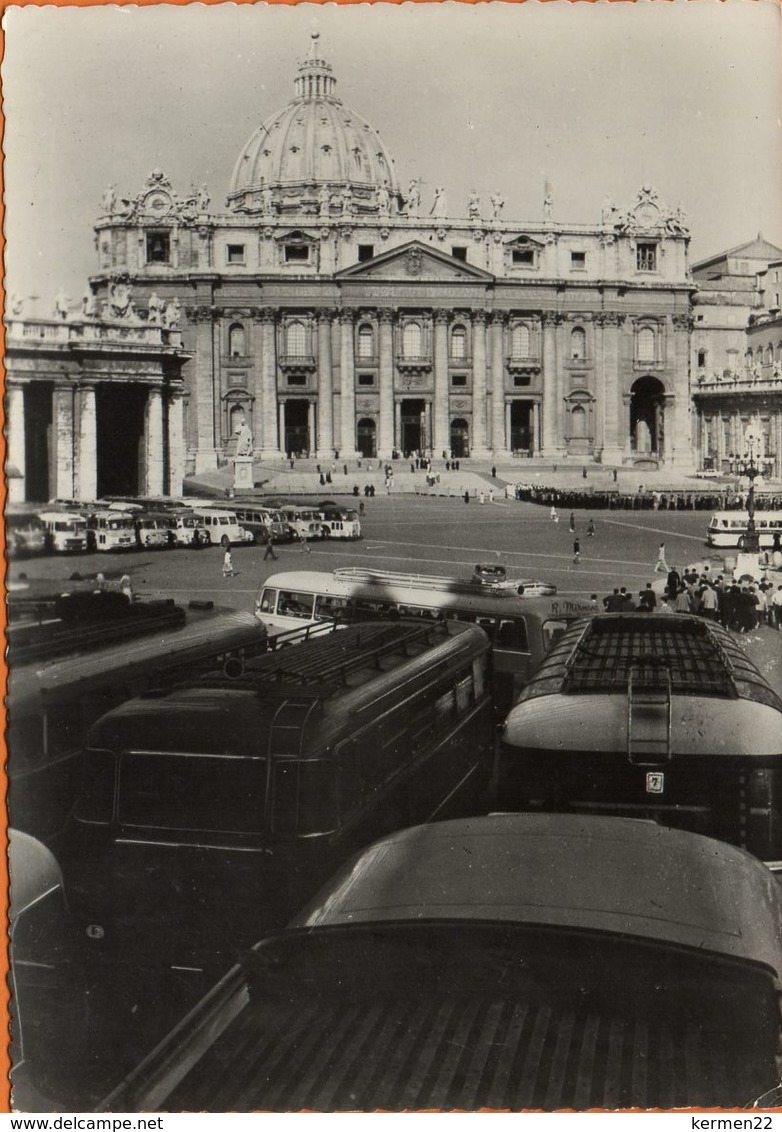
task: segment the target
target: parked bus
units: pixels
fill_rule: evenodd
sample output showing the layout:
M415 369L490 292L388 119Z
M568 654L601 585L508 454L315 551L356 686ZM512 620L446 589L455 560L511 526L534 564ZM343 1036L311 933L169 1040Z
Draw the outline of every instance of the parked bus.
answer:
M205 547L208 543L206 529L198 520L197 516L187 508L182 508L181 510L171 511L168 516L170 536L176 547Z
M218 545L226 548L232 545L240 545L254 542L253 534L240 525L235 510L216 506L204 506L200 503L192 504L186 501L200 527L204 528L207 538L207 544Z
M337 505L320 508L319 512L321 519L322 533L323 537L336 539L357 540L362 537L360 520L358 513L355 509Z
M349 627L248 662L236 681L215 675L125 703L96 722L87 738L83 785L68 838L65 870L77 917L89 935L95 964L106 963L110 976L159 1027L159 990L170 967L181 984L190 976L196 993L268 928L281 926L349 854L381 834L405 825L473 811L490 774L492 734L488 680L488 639L479 628L451 623L405 624L384 622Z
M249 612L191 608L186 611L170 602L133 604L126 620L110 623L105 615L97 623L69 620L62 645L48 650L48 659L10 664L7 737L10 810L14 826L46 840L60 830L75 798L81 750L89 726L105 712L150 687L161 687L190 673L197 674L204 667L225 666L229 672L240 671L248 658L266 650L267 634ZM120 594L76 595L103 604L103 599L122 598Z
M498 752L496 783L497 799L504 809L563 810L647 818L733 842L765 859L782 857L782 701L751 662L736 638L714 623L690 615L618 614L600 615L570 628L556 643L506 719Z
M6 513L5 524L5 538L6 552L9 558L23 557L43 553L46 548L46 531L44 523L37 514L27 511L10 511Z
M80 513L61 511L44 511L37 514L44 526L46 546L50 551L57 553L79 553L87 550L87 521Z
M87 517L87 531L88 549L92 551L107 552L119 550L136 549L135 519L133 515L112 509L93 511Z
M172 533L170 515L166 513L149 513L143 512L134 515L134 522L137 545L139 549L170 549L176 544Z
M257 545L265 545L270 539L274 544L292 541L293 534L284 517L279 511L263 507L256 503L238 500L230 506L240 526L251 533L254 541Z
M313 507L287 503L282 503L278 509L284 520L290 528L294 537L299 540L313 540L323 538L323 522L319 511Z
M494 697L498 708L507 710L555 640L573 620L587 616L591 611L587 602L556 597L524 597L507 590L445 577L409 574L349 567L326 572L294 571L270 576L262 585L256 603L256 614L271 634L335 618L350 619L379 616L458 619L480 625L492 640Z
M708 546L743 549L747 532L748 518L746 511L718 511L713 514L709 523L707 540ZM775 535L777 539L776 549L779 549L779 542L782 538L782 511L756 511L755 516L755 526L759 539L759 544L762 549L771 549L775 547Z

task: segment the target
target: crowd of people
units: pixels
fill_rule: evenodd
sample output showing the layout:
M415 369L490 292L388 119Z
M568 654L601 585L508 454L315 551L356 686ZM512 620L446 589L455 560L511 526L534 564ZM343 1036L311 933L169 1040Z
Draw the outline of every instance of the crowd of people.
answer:
M706 491L700 492L664 491L648 490L641 484L636 492L574 490L537 484L519 483L514 486L513 492L516 499L523 502L531 502L551 507L614 510L667 510L688 511L743 510L746 506L746 498L742 493ZM756 510L782 510L782 494L758 493L755 498Z
M680 573L676 566L667 567L666 581L662 593L657 594L651 581L636 595L623 586L616 587L602 599L603 611L610 612L687 613L718 622L726 628L741 633L746 633L765 625L782 631L782 583L776 585L765 579L757 583L747 579L736 581L722 574L712 577L710 566L704 565L701 570L691 567ZM593 604L598 601L593 594Z

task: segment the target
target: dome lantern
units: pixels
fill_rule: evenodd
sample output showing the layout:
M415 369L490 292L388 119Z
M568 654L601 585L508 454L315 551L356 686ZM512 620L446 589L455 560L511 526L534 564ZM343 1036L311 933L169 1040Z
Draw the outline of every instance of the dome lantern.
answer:
M331 65L321 58L318 53L318 45L319 33L312 33L312 43L307 57L299 66L299 74L295 81L296 97L304 99L335 98L334 92L336 85L336 80L333 75Z

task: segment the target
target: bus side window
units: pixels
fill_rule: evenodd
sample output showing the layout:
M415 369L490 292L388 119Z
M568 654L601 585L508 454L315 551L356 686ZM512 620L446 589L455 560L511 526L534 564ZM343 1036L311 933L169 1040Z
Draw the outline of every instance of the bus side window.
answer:
M481 627L486 633L491 641L494 642L495 637L496 621L494 617L487 617L478 615L474 619L474 623Z
M568 622L564 620L548 620L543 623L542 627L543 641L546 651L550 650L553 645L564 633L568 627Z
M275 605L277 595L277 591L273 589L264 589L261 595L260 612L267 613L274 613Z
M315 599L315 620L330 620L337 616L345 610L346 606L346 602L344 598L334 596L322 595L318 595Z
M515 651L528 652L528 647L525 622L521 619L514 619L500 618L495 645Z

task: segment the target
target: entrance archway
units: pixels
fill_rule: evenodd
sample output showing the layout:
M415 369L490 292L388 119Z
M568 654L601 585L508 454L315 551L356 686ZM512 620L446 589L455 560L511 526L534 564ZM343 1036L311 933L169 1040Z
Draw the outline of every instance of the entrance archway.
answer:
M357 423L357 448L362 457L371 458L376 457L377 453L376 436L376 422L370 418L360 418Z
M665 388L657 378L647 375L636 380L631 387L630 406L630 439L631 449L634 455L662 457L664 448L664 412Z
M146 387L140 384L103 383L96 386L97 495L135 495L144 490L142 471L145 465L145 414L148 393Z
M310 443L308 422L309 404L308 400L296 400L288 399L285 404L285 451L288 456L310 452Z
M451 456L458 459L467 458L469 455L469 426L467 420L460 418L455 418L451 421L450 432L450 444Z
M403 453L427 450L427 446L425 430L425 401L421 399L406 399L400 403L401 429L400 446Z
M53 467L52 432L52 406L54 391L53 383L37 381L31 383L24 388L25 462L25 493L27 502L41 502L49 500L55 493L53 489L56 479Z
M533 433L531 420L532 414L532 402L525 400L512 400L510 406L510 447L512 452L521 452L527 455L533 455Z

